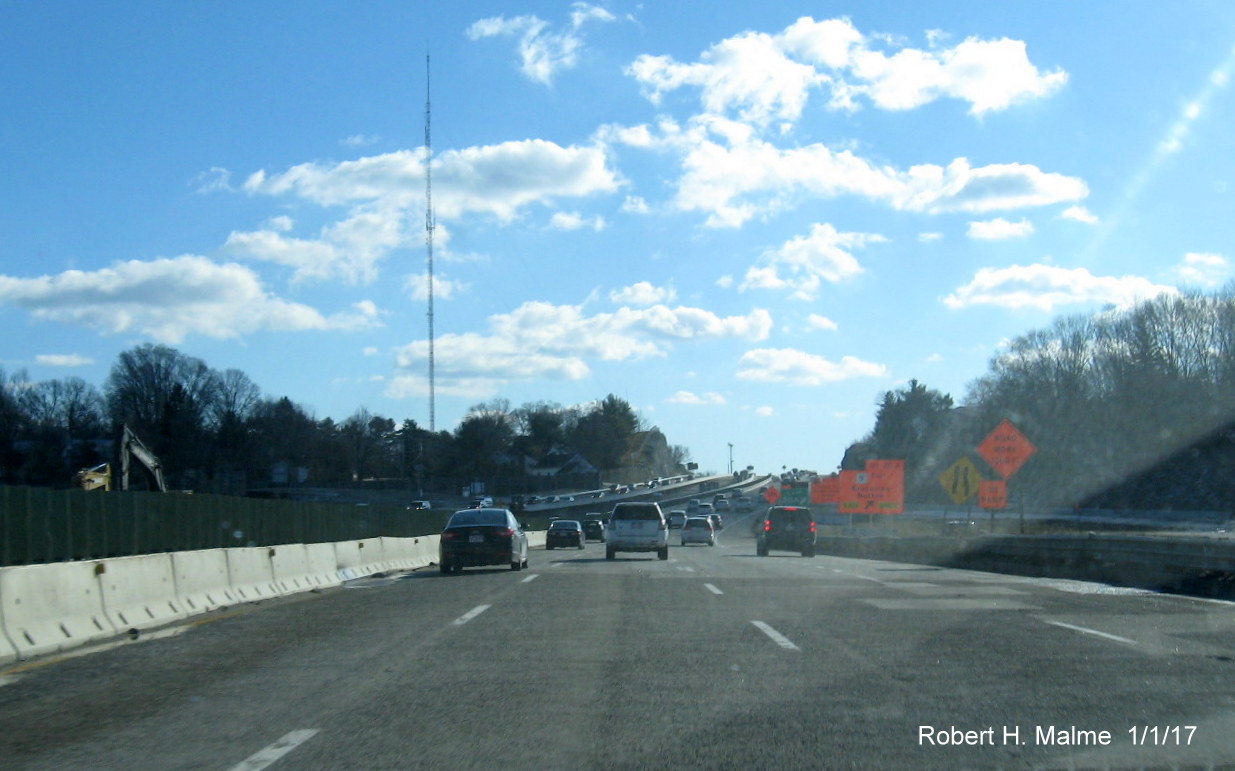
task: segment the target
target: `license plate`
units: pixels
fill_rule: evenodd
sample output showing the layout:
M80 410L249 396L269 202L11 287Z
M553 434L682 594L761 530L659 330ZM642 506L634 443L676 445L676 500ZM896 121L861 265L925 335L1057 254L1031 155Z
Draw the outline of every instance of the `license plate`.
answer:
M469 537L469 543L484 543L484 538L483 534L474 534Z

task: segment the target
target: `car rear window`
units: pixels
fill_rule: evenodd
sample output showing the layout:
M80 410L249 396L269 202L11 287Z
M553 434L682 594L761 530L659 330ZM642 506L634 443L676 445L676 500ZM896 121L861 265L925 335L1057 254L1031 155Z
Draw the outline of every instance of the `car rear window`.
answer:
M577 530L580 526L577 521L558 520L551 524L550 529L564 529Z
M482 525L493 525L502 526L507 524L506 513L500 510L466 510L454 513L448 523L447 527Z
M796 525L804 525L810 522L813 518L811 512L807 509L793 508L795 509L777 509L773 508L768 513L768 517L774 524L789 523Z
M623 503L615 506L611 519L616 520L662 520L662 513L658 505L653 503Z

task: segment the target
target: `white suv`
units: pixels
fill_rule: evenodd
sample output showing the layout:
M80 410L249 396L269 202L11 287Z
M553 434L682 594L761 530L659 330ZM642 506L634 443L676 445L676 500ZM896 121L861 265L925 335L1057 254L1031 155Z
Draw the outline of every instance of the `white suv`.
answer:
M610 517L607 534L606 559L613 560L617 551L632 551L641 552L656 551L660 560L668 560L668 541L669 531L668 524L658 504L653 502L626 502L615 505Z

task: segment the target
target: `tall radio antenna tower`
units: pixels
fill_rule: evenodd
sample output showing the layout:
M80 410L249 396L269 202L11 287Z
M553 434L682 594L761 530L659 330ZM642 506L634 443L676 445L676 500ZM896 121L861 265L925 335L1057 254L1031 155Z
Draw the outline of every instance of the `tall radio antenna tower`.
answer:
M431 163L432 158L430 122L430 57L426 54L426 92L424 137L425 151L426 211L425 219L427 255L428 339L429 401L429 427L431 433L435 433L435 362L434 339L434 285L433 240L435 225L432 204Z

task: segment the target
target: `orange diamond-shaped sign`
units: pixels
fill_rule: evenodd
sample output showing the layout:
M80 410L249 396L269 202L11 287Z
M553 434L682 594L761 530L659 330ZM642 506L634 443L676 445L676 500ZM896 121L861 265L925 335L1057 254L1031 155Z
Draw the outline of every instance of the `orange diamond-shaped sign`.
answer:
M1036 452L1036 448L1009 420L1004 419L983 441L977 448L978 454L998 473L1005 479L1009 478Z

